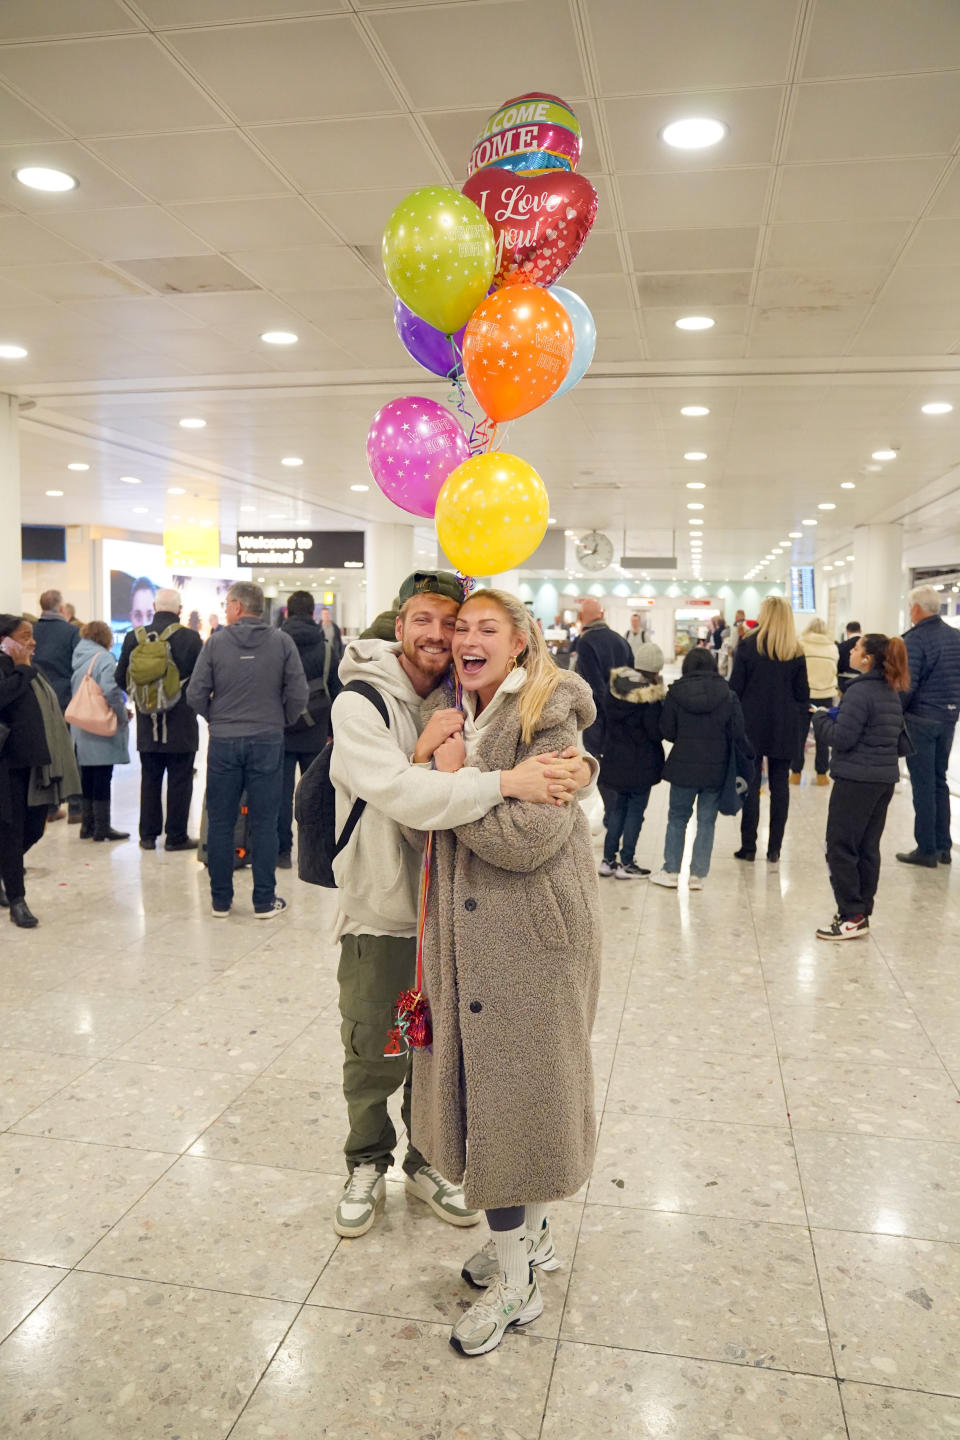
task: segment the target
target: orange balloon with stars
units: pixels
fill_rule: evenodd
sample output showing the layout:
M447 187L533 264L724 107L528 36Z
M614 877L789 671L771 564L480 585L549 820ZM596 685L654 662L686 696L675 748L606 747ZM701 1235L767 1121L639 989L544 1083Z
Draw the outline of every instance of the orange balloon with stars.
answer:
M467 324L463 346L464 371L471 390L486 414L499 424L529 413L550 399L566 377L574 352L574 335L570 318L563 305L542 286L514 283L495 292L480 303Z

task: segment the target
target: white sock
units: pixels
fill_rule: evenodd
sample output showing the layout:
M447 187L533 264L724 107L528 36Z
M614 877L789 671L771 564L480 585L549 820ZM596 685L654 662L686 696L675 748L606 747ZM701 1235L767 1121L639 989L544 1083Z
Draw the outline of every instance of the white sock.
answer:
M526 1226L522 1225L514 1229L492 1232L500 1267L510 1288L521 1289L527 1285L529 1278L529 1264L526 1245Z
M547 1207L543 1205L532 1205L528 1204L525 1208L525 1227L527 1235L536 1240L539 1236L547 1219Z

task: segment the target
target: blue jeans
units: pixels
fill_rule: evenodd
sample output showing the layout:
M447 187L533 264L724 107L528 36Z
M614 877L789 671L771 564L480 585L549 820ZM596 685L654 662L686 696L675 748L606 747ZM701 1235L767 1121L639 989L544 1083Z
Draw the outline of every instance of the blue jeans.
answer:
M247 796L253 876L253 903L255 911L268 911L274 902L278 817L282 788L284 745L282 732L275 736L211 738L208 749L206 799L208 826L208 866L213 907L218 910L229 909L233 899L234 835L243 791Z
M616 861L619 848L621 864L626 865L634 862L636 845L642 825L650 794L650 786L639 790L609 792L610 800L605 819L606 831L604 846L604 859L613 865Z
M950 818L950 798L946 776L956 726L955 722L940 722L907 714L906 723L909 737L916 751L906 759L911 780L915 817L914 832L917 849L927 855L951 849Z
M697 828L692 852L690 874L705 879L709 872L716 821L721 793L719 789L701 789L671 784L663 866L668 873L679 874L682 864L687 824L692 815L695 800L697 804Z

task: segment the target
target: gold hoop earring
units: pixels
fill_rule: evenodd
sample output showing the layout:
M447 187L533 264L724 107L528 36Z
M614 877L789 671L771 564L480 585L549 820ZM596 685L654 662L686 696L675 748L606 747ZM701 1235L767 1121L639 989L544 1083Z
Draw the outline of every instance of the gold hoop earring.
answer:
M516 657L511 657L508 663L507 669L508 673L516 669L518 665Z

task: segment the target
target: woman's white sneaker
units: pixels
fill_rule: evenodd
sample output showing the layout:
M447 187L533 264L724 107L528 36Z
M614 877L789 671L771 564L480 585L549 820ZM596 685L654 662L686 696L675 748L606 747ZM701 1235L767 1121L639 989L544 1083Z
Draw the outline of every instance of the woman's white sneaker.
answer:
M677 889L679 876L675 873L662 870L650 876L650 883L660 887Z
M344 1186L344 1192L335 1211L334 1230L340 1236L351 1238L365 1234L374 1224L378 1208L384 1204L386 1195L385 1178L373 1164L363 1164L355 1167Z
M480 1250L470 1257L461 1270L461 1277L476 1288L488 1288L501 1274L495 1239L492 1235ZM555 1248L548 1219L543 1225L537 1237L527 1235L526 1240L528 1260L532 1268L550 1271L558 1269L561 1263Z
M468 1227L477 1224L481 1217L481 1211L467 1207L462 1187L448 1182L434 1167L424 1164L415 1173L405 1173L405 1185L408 1190L426 1203L442 1219L453 1226Z
M531 1268L528 1283L519 1290L508 1287L502 1274L496 1277L483 1298L474 1303L454 1326L450 1338L450 1344L462 1354L469 1357L485 1354L497 1347L509 1326L530 1323L542 1314L543 1304L536 1278Z

